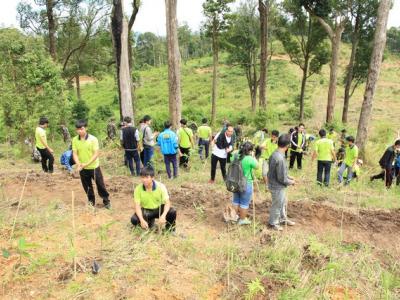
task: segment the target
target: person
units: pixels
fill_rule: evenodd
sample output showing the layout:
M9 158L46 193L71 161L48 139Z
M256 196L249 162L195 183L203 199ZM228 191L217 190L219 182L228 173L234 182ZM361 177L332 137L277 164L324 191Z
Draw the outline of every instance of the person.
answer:
M41 158L42 170L47 173L53 173L54 171L53 165L54 163L53 149L48 146L47 139L46 128L48 128L49 122L47 118L42 116L39 120L39 124L35 131L35 145L41 156Z
M291 134L291 144L290 159L290 163L289 168L292 169L294 165L295 160L297 160L297 167L300 171L302 168L302 164L303 152L305 151L306 143L305 127L303 123L300 123L296 130Z
M168 121L164 123L164 130L159 135L157 139L157 143L164 157L164 162L166 167L166 171L169 179L171 179L172 177L170 165L172 162L173 170L173 178L176 178L177 178L178 174L177 158L178 146L178 138L174 131L171 130L172 124Z
M212 131L210 126L208 126L207 122L207 118L203 118L202 120L202 124L198 129L198 136L199 138L198 142L199 150L199 155L201 160L207 159L209 155L209 145L212 140ZM203 155L203 150L204 148L205 156L203 156Z
M268 129L267 128L263 128L255 132L253 139L252 140L252 141L255 146L260 146L267 138L268 133Z
M233 137L234 129L232 125L228 125L225 131L223 130L214 137L211 144L212 148L213 148L211 158L211 178L208 183L215 183L216 170L218 162L219 162L221 170L222 175L224 180L226 179L226 166L228 154L232 152L233 150L234 141Z
M68 173L72 174L73 170L72 167L75 163L73 157L72 148L71 146L68 150L64 151L60 158L60 162L62 166L64 166Z
M110 209L111 205L108 192L105 185L99 162L99 144L97 138L87 132L87 122L84 120L78 120L75 125L77 134L79 134L72 139L72 145L73 157L80 175L82 185L84 190L87 195L89 204L93 206L95 205L95 197L92 181L93 179L96 184L99 196L103 199L104 208Z
M165 224L166 229L173 232L175 231L176 221L176 209L172 208L168 193L165 185L160 182L154 180L155 173L152 167L147 166L142 169L140 174L141 178L141 184L137 185L134 191L134 197L135 213L131 218L131 222L133 226L139 225L144 229L151 229L154 225L156 218L161 226Z
M265 184L268 185L268 176L267 178L268 170L268 161L273 152L278 148L277 142L279 137L279 131L275 130L272 130L270 139L266 139L262 144L261 147L262 153L261 151L262 171L262 176Z
M146 114L143 118L144 125L143 126L142 132L143 150L143 166L153 165L152 164L151 160L154 154L154 146L157 133L152 131L151 127L152 120L150 116Z
M281 231L282 229L281 225L295 226L295 223L287 218L286 209L286 189L287 187L296 183L293 177L288 176L287 163L284 155L286 151L291 143L291 139L289 135L281 135L278 139L278 149L273 153L269 159L269 167L267 176L268 178L268 187L271 193L272 198L272 202L270 210L269 221L268 223L270 228L274 230Z
M63 137L63 139L65 143L69 143L71 142L71 138L68 127L65 124L61 124L61 129Z
M246 190L242 192L237 192L233 194L232 204L238 216L239 216L237 224L240 225L248 225L252 223L247 217L250 202L252 198L253 192L253 170L258 168L257 160L253 156L253 152L254 148L252 143L248 142L244 142L240 148L238 158L241 162L244 177L246 178L247 182Z
M115 119L113 118L112 117L107 125L107 135L108 139L113 140L114 140L117 134L117 129L115 123Z
M291 136L292 133L296 130L297 130L297 126L294 128L290 128L288 131L289 136ZM285 159L288 159L288 154L290 157L290 146L287 151L286 149L285 155Z
M324 184L325 186L329 186L332 161L336 161L336 155L334 149L334 144L333 140L327 138L326 130L322 129L319 132L320 139L315 142L314 151L312 157L312 162L317 158L318 162L317 163L317 183L320 185Z
M334 145L334 148L338 138L338 134L334 131L334 127L332 126L329 127L329 132L326 134L326 138L332 140L332 141Z
M242 124L240 123L235 126L234 129L234 134L236 138L235 147L238 148L242 144L243 140L242 128Z
M129 166L130 173L133 177L135 175L135 171L133 167L133 161L135 162L136 174L139 177L141 167L141 163L139 155L140 145L140 139L138 130L132 125L132 119L128 116L124 117L124 121L126 125L122 129L122 145L125 151L124 156L127 162L128 168Z
M340 166L338 173L338 182L341 183L343 182L343 175L346 169L347 169L347 177L345 182L345 186L349 184L351 180L353 175L353 171L358 158L358 148L356 144L355 146L355 140L353 136L347 136L346 139L346 143L344 159Z
M185 119L181 119L180 122L181 127L179 128L177 132L179 149L179 155L180 157L179 162L179 166L183 166L184 168L188 168L189 165L190 151L193 147L194 149L194 137L193 133L191 129L187 127L187 120Z
M385 182L386 188L390 188L394 177L393 166L396 157L396 153L400 151L400 139L399 139L395 141L394 145L388 147L384 153L379 161L379 164L382 169L382 171L378 174L371 177L370 178L371 182L372 181L376 179L380 179L385 180Z
M144 154L143 139L143 135L145 124L143 118L139 120L139 127L138 125L140 141L141 147L140 155L140 159L142 163L143 165L144 163Z
M351 180L357 179L360 177L361 173L361 168L363 164L363 160L359 159L357 159L357 161L353 170L352 171L353 175ZM343 178L346 179L347 179L347 169L343 174Z
M400 152L399 150L396 154L395 162L394 167L394 176L396 179L396 186L399 186L400 184Z

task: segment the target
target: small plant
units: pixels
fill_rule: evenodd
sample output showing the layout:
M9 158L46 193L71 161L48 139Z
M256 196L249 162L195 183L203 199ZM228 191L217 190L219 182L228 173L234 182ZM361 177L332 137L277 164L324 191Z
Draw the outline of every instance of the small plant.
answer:
M255 298L258 294L262 294L263 296L265 294L265 290L259 278L255 278L257 279L253 280L247 284L247 291L244 296L246 300L250 300Z
M20 266L22 262L22 258L25 257L30 259L31 261L31 255L29 252L29 250L35 248L36 246L36 245L31 243L27 243L25 238L23 237L21 237L18 241L17 248L17 252L19 255L19 261L18 265Z
M111 222L104 224L99 227L98 233L100 240L100 250L102 251L105 244L108 239L108 231L111 226L112 225L116 222L115 221L111 221Z

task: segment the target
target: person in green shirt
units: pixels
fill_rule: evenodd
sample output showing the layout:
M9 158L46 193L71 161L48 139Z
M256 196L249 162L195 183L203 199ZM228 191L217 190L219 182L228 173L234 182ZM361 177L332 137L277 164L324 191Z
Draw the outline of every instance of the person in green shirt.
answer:
M279 136L279 131L277 130L272 130L270 139L266 139L261 146L261 150L262 150L260 158L261 158L262 164L262 176L265 184L268 185L268 176L267 178L268 170L268 162L269 158L272 154L278 147L277 143Z
M253 151L254 147L252 143L248 142L244 142L239 151L239 160L241 160L242 167L243 173L247 180L247 186L245 192L238 192L233 194L232 204L238 215L238 225L247 225L252 223L247 217L249 205L252 198L253 192L253 170L258 168L258 164L256 160L253 155Z
M35 145L41 156L41 162L43 171L47 173L53 173L54 169L53 166L54 162L53 149L48 146L47 141L46 129L48 126L49 122L47 118L42 116L39 120L39 126L36 128L35 133Z
M209 145L212 140L212 131L210 126L208 126L207 121L209 121L205 118L202 119L202 124L198 129L198 135L199 141L198 139L199 155L201 160L207 159L209 155ZM205 158L203 155L203 147L205 152Z
M325 186L329 186L330 178L330 174L332 161L336 161L336 157L334 149L334 145L332 140L327 138L326 130L322 129L319 131L320 139L315 142L314 151L312 157L312 162L316 158L318 159L317 168L317 183L320 185L324 184ZM325 178L322 180L323 176Z
M141 184L137 185L134 191L134 197L135 213L131 218L131 223L135 226L139 225L144 229L153 228L156 218L161 226L165 225L166 229L170 231L175 231L176 215L176 210L172 207L166 187L160 182L154 180L155 173L153 167L144 167L141 171L140 175L141 177Z
M179 149L179 154L180 158L179 162L179 166L183 166L184 168L188 168L189 164L190 150L194 148L194 140L193 133L191 129L187 127L187 120L185 119L181 119L180 121L181 127L177 130Z
M292 169L294 165L295 161L297 161L297 167L300 171L302 169L302 165L303 153L306 149L306 142L305 125L302 123L300 123L291 134L291 144L289 169Z
M334 145L334 147L338 139L338 134L335 132L333 127L330 127L329 130L328 134L327 132L326 138L332 140Z
M75 125L76 129L78 135L72 139L72 145L73 157L80 175L82 185L87 196L90 205L95 206L95 196L92 181L93 179L96 184L99 196L103 199L104 207L110 210L111 206L109 198L109 194L106 188L101 170L99 164L99 146L98 139L87 132L87 122L84 120L78 120Z
M347 177L345 182L345 186L349 184L351 180L353 175L353 171L356 165L358 158L358 149L357 145L354 144L355 140L353 136L349 136L345 138L347 143L345 150L345 155L344 160L339 169L338 174L338 183L342 183L343 179L343 175L346 169L347 169Z

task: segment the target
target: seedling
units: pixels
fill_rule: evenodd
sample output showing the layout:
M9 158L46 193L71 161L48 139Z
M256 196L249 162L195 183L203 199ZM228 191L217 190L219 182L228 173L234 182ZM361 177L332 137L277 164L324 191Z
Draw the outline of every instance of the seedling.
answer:
M103 247L107 241L108 239L108 231L111 226L112 225L116 222L115 221L111 221L111 222L104 224L99 227L98 233L100 240L100 250L103 251Z
M37 245L32 243L27 243L24 237L21 237L18 241L17 248L17 252L19 255L19 261L18 265L20 266L22 262L22 258L25 257L30 259L31 261L31 254L27 251L34 248L38 246Z
M245 295L245 300L249 300L254 299L257 295L261 294L263 295L265 294L265 290L259 278L257 278L246 285L248 290L246 294Z

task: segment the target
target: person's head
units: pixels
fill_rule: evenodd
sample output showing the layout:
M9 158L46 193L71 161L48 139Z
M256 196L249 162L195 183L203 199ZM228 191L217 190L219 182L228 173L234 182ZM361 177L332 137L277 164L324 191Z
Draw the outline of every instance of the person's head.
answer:
M341 132L341 133L343 136L346 135L347 132L346 129L342 129Z
M355 138L353 136L350 136L346 137L346 139L347 143L351 146L354 144L355 140Z
M292 134L295 130L295 128L290 128L288 132L290 134Z
M131 117L127 116L123 118L123 120L126 124L130 124L132 121Z
M208 121L207 118L203 118L202 120L202 124L207 124Z
M301 133L303 133L305 129L305 125L302 123L301 122L298 126L298 131Z
M291 142L290 140L290 136L288 135L281 135L278 139L278 147L281 149L285 151L287 150Z
M187 123L187 120L186 119L182 119L181 118L180 123L183 127L186 127Z
M86 136L87 132L87 121L83 119L81 119L76 121L75 126L77 134L82 138Z
M39 120L39 125L42 127L47 128L49 123L48 118L46 117L41 117Z
M146 188L147 186L147 188L151 186L155 175L155 172L153 168L149 166L145 166L147 167L142 168L140 172L141 181Z
M329 126L329 132L332 133L333 133L334 129L335 128L331 126L330 128Z
M240 146L239 155L241 159L245 156L250 155L251 155L252 151L254 150L254 146L251 142L247 141Z
M326 137L326 130L324 129L320 129L319 132L320 137L322 138Z
M226 127L225 135L228 137L231 137L233 135L234 131L234 127L232 125L228 124Z
M139 124L143 124L144 122L143 118L139 120Z
M166 121L164 124L164 128L167 129L171 128L172 124L170 121Z
M400 151L400 139L399 139L395 141L394 146L394 147L396 151Z
M150 125L151 123L151 117L149 115L145 115L143 118L143 123Z
M263 128L262 131L267 134L268 134L268 129L267 128Z
M279 136L279 131L277 130L272 130L271 135L271 139L275 142L278 140Z

